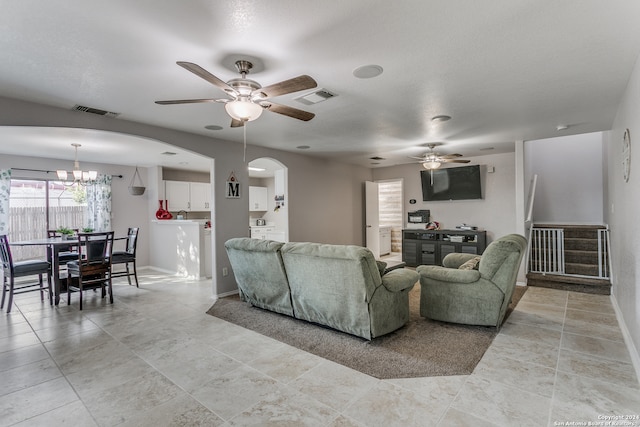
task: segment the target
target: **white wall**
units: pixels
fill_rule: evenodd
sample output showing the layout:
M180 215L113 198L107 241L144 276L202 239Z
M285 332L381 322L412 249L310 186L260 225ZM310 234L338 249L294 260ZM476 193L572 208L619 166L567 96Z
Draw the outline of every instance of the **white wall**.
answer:
M463 200L453 201L423 202L422 197L420 171L424 170L420 164L401 165L384 168L377 168L373 170L373 180L382 180L404 178L404 212L429 208L432 220L438 221L442 228L449 229L463 223L476 226L487 231L488 242L504 235L517 232L516 228L515 203L515 162L514 153L500 154L472 157L470 165L481 165L483 200ZM495 172L487 174L487 167L493 167ZM414 204L408 203L410 199L414 199L418 202Z
M213 200L212 235L215 269L213 281L214 293L221 294L235 291L237 287L232 275L222 276L222 268L230 267L223 243L231 237L248 236L248 172L243 160L243 145L208 137L129 121L121 117L115 119L17 100L0 97L0 125L43 126L84 128L120 132L153 139L190 150L214 159L211 180L215 195ZM277 160L288 168L289 236L290 241L311 241L342 244L363 245L363 181L372 179L372 172L367 168L354 166L294 153L275 150L249 145L247 149L247 159L269 157ZM225 199L225 182L232 171L242 186L241 199ZM148 196L155 197L156 201L149 200L149 205L157 206L158 193ZM150 180L158 180L156 171L151 173ZM147 215L150 220L155 210Z
M640 374L640 282L640 220L640 147L640 59L638 59L616 116L612 130L605 134L605 140L607 164L607 189L605 193L605 220L610 225L614 302L619 308L629 338L635 348L635 357L636 371ZM622 143L624 131L630 129L631 141L631 169L628 183L623 180L622 163Z
M530 141L525 142L524 148L526 193L528 194L530 181L534 173L538 175L534 202L533 223L592 224L603 224L603 190L602 132L593 133Z
M148 202L149 194L147 190L143 196L133 196L129 194L128 190L135 168L126 166L86 162L82 161L80 166L85 169L93 169L102 174L123 175L123 178L112 178L112 225L116 236L125 236L129 227L140 227L137 249L137 266L149 266L149 255L148 222L149 215ZM3 155L0 158L0 168L15 168L49 170L64 169L70 170L73 165L72 161L21 156ZM55 174L21 171L16 170L12 172L12 178L50 179L55 178ZM144 184L148 187L147 169L139 166L138 170Z

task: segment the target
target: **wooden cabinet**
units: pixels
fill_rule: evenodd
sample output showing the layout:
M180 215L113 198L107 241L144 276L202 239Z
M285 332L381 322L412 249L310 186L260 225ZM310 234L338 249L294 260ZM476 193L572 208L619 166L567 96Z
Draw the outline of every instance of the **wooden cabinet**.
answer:
M249 189L249 211L268 211L268 193L266 187L250 186Z
M409 266L414 267L420 265L442 265L442 259L450 253L468 253L481 255L486 247L486 231L468 230L422 230L404 229L403 234L402 251L403 261Z
M209 211L211 208L211 187L210 183L178 181L171 181L167 180L165 183L165 198L168 202L169 210L173 212L182 210L187 211Z

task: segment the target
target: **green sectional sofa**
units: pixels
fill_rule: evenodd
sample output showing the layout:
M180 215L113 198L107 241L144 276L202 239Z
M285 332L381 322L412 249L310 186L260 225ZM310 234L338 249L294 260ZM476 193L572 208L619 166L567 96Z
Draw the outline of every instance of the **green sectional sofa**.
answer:
M419 279L419 275L414 271L402 268L382 273L371 252L364 247L349 245L333 245L313 243L285 243L245 238L235 238L227 241L225 245L238 286L241 298L255 306L326 326L370 340L398 329L409 321L409 308L408 293Z

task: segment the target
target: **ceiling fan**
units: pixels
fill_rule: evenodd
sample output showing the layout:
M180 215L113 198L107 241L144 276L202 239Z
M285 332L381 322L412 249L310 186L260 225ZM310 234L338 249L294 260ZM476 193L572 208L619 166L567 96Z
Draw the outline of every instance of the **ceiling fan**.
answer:
M418 157L410 156L410 158L418 160L422 164L425 169L430 170L437 169L444 163L469 163L471 160L461 159L457 159L463 155L457 153L445 155L441 155L437 153L434 149L438 144L432 143L428 145L429 151L422 156Z
M241 76L225 82L198 65L188 62L178 61L177 64L212 84L225 92L230 98L218 98L156 101L155 104L164 105L214 102L225 104L225 111L232 117L231 127L243 127L245 122L255 120L260 116L263 110L267 110L293 118L305 121L310 120L316 115L306 111L269 101L268 99L274 97L316 87L317 83L313 78L307 75L303 75L264 87L257 82L246 77L253 65L250 61L239 60L234 63Z

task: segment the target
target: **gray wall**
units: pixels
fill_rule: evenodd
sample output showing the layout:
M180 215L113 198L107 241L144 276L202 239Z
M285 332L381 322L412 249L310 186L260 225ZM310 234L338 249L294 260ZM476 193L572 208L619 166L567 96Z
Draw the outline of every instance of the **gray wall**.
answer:
M429 209L431 213L431 218L441 224L441 228L450 229L462 223L476 226L487 231L488 241L516 231L515 196L515 154L511 153L471 157L469 165L481 164L483 199L477 200L467 200L428 202L422 202L420 172L424 168L419 164L400 165L391 167L373 169L373 180L384 180L398 178L404 178L404 212L422 209ZM487 167L493 167L495 171L487 174ZM416 199L416 204L409 204L409 199Z
M635 360L636 371L640 376L640 360L639 356L640 342L640 248L640 220L640 194L638 190L640 186L640 115L640 63L636 62L635 67L616 116L612 130L605 134L607 169L605 200L605 220L610 226L611 231L613 286L614 303L618 306L626 328L627 336L635 348ZM623 180L622 161L622 143L624 131L630 129L631 141L631 169L628 183Z
M558 223L603 224L603 167L602 152L603 148L602 133L592 133L525 142L525 175L528 195L530 179L534 174L538 175L534 202L533 223Z
M194 134L132 122L119 118L115 119L0 97L0 125L46 126L96 129L130 134L150 138L187 149L214 159L214 172L210 180L215 190L212 238L215 264L214 283L214 293L221 294L232 292L237 288L231 275L223 277L221 273L223 267L230 267L223 245L228 238L248 235L248 174L243 159L242 144L234 143ZM278 160L288 168L290 235L291 241L312 241L363 245L363 197L362 182L373 177L369 169L282 151L253 146L247 146L247 161L262 157L270 157ZM226 179L233 170L244 189L241 199L226 199L223 192ZM158 177L149 177L152 181ZM153 216L149 212L148 220Z

